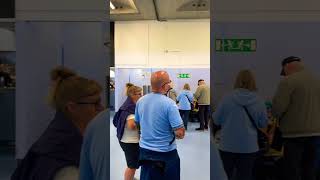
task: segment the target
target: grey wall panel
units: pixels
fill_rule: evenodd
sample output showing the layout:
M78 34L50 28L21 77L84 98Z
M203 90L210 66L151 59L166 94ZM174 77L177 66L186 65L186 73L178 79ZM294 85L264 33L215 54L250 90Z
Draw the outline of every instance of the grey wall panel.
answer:
M16 158L20 159L24 157L25 154L35 139L37 139L47 126L53 115L53 110L47 105L46 100L49 84L49 72L51 68L58 64L57 62L59 42L60 41L59 34L59 26L55 23L48 24L32 23L18 22L16 27L17 35L17 52L16 71L17 75L16 90Z
M69 67L83 75L96 80L105 88L105 81L107 65L107 51L102 42L107 38L108 30L109 26L105 26L105 23L99 22L79 22L75 23L69 22L17 22L17 61L16 65L17 69L16 111L16 158L20 159L23 158L28 149L46 128L55 113L47 104L46 99L49 87L49 73L51 69L57 65L63 64Z
M319 47L320 37L318 33L320 30L320 24L316 23L212 23L211 36L211 76L213 81L212 86L213 101L216 102L224 95L231 90L237 73L240 69L248 68L252 70L256 76L257 84L259 90L259 94L264 98L268 99L272 97L274 92L281 77L279 76L281 68L280 64L283 58L292 55L298 56L302 58L307 68L311 69L315 74L320 75L318 56L320 51L320 45ZM214 49L214 38L250 38L257 39L257 51L252 53L237 53L215 52Z
M105 39L107 39L109 34L108 30L109 28L109 23L95 22L90 22L86 23L72 23L64 24L63 33L64 62L65 66L69 67L76 70L80 74L86 77L97 80L105 89L106 85L106 77L109 73L107 69L109 58L108 49L104 45ZM105 105L105 93L103 93L103 102Z

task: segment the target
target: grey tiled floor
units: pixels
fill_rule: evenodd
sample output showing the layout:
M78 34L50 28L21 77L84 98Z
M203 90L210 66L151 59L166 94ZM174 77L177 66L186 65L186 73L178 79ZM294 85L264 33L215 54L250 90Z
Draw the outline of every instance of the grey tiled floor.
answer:
M196 132L195 128L199 127L199 123L189 123L185 138L177 141L178 151L180 157L181 167L181 180L210 180L210 139L208 131ZM110 132L110 174L110 180L123 180L123 175L126 165L124 154L117 140L116 134L116 130L112 123L112 119L111 117ZM139 169L136 174L136 177L139 178L140 172Z

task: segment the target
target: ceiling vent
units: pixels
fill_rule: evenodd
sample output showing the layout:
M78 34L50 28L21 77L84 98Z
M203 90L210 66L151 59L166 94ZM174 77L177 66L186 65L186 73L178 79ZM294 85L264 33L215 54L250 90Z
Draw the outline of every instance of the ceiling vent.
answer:
M135 4L134 0L110 0L110 13L111 15L116 14L135 14L139 13L139 12Z
M181 3L180 4L177 9L177 11L183 12L184 11L209 11L210 6L209 1L210 0L178 0L176 1Z

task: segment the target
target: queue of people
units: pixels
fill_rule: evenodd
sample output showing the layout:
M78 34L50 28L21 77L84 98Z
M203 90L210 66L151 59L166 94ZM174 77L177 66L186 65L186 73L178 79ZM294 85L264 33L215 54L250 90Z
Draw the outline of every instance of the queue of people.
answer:
M143 96L141 87L131 84L127 84L126 91L127 98L115 115L112 123L117 129L117 137L127 162L127 167L124 171L124 180L134 180L137 169L141 168L140 180L180 180L181 164L176 141L184 139L188 123L189 114L195 100L198 101L200 125L196 130L203 130L208 129L210 123L212 131L213 124L221 127L219 144L212 143L211 154L214 160L211 170L212 177L220 180L229 179L256 179L255 173L257 161L268 152L261 151L263 136L272 147L276 132L281 132L280 158L282 163L278 168L283 169L283 176L274 178L289 180L317 180L320 169L320 122L318 118L320 114L320 85L319 80L305 68L300 58L291 56L283 60L281 74L284 78L280 82L271 103L267 103L260 97L254 74L249 70L241 70L236 77L233 90L220 101L209 123L210 107L210 89L202 79L198 81L198 87L195 93L191 93L189 84L185 84L181 93L175 96L175 101L168 96L168 92L173 93L169 74L165 71L159 71L153 72L150 79L152 92ZM48 127L40 137L32 146L11 177L12 180L73 180L77 179L86 180L108 179L109 156L105 138L108 137L109 114L101 104L102 87L95 81L81 76L69 69L62 67L57 67L51 71L51 87L49 93L49 103L56 111L55 116Z
M221 125L219 148L225 171L229 179L257 179L257 173L269 169L262 166L263 169L257 169L258 163L264 163L262 156L271 157L272 153L261 151L261 134L267 137L267 141L271 147L269 151L274 153L274 148L279 149L279 155L273 165L273 172L264 173L264 177L259 175L259 180L263 179L308 180L314 180L319 179L319 157L320 121L318 120L320 116L320 83L318 79L304 67L301 59L297 57L292 56L285 58L282 62L282 70L280 75L284 77L280 82L273 98L272 103L266 103L259 97L253 73L249 70L243 70L239 72L232 92L224 97L218 106L213 116L213 122L217 125ZM279 173L274 175L277 170Z
M178 102L168 96L168 92L176 92L171 90L171 81L169 75L166 71L157 71L151 74L151 81L152 93L145 95L135 103L131 103L132 110L124 107L128 107L128 100L131 101L129 97L119 110L114 117L114 124L117 129L117 136L120 140L119 134L123 131L125 131L126 127L132 123L134 128L137 127L140 135L138 142L139 149L136 152L135 148L130 149L130 153L133 154L138 151L140 156L133 161L139 165L131 168L128 157L130 157L129 153L123 146L121 141L120 144L124 152L127 162L127 168L125 172L124 178L130 180L134 179L134 173L127 177L128 168L134 171L141 166L140 180L179 180L181 171L180 158L177 149L176 140L184 138L188 120L188 114L191 110L191 106L194 96L190 91L190 87L189 84L185 84L182 92L175 98ZM212 151L217 166L213 166L214 173L213 177L218 177L222 179L227 179L222 166L221 160L217 151ZM197 98L203 97L203 93L200 89L198 92ZM135 86L133 85L126 90L129 92ZM133 117L133 108L135 108L134 115ZM129 121L133 119L135 123ZM142 92L138 92L139 96ZM130 93L127 93L128 97Z

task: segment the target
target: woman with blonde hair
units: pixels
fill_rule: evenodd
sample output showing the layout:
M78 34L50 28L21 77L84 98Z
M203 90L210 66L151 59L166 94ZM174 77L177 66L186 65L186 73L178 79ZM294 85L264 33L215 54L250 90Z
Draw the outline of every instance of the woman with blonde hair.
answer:
M141 98L142 94L142 88L131 84L127 85L127 96L128 96L126 100L115 115L113 121L114 126L117 128L117 136L121 147L124 152L127 164L127 167L124 174L124 180L134 180L135 171L139 168L139 143L140 137L139 133L138 128L134 120L135 116L134 115L137 101Z
M57 66L51 70L49 76L50 74L50 85L49 90L48 101L51 106L54 106L50 103L54 102L53 98L54 94L55 88L57 88L57 83L62 79L66 79L72 76L76 76L77 74L76 72L66 67L62 66Z
M229 95L225 96L219 104L215 113L214 114L214 123L222 126L219 145L220 153L226 173L229 179L234 179L233 175L234 170L236 170L235 179L244 179L249 180L253 179L253 170L254 164L259 148L258 146L257 131L256 127L260 128L264 128L267 126L268 120L266 109L264 102L256 93L257 90L254 76L250 70L241 70L238 74L234 86L234 90Z
M191 104L193 101L193 95L190 90L190 86L187 82L185 85L184 83L183 91L178 95L177 100L179 102L178 107L179 105L179 109L180 115L184 123L184 126L186 130L188 125L189 117L191 109Z
M75 75L62 76L61 74L56 76L50 98L50 103L56 111L55 116L45 131L37 141L32 146L14 173L11 179L14 180L32 180L36 179L47 180L62 180L66 179L70 180L74 180L78 179L79 173L79 167L81 147L83 138L83 135L88 124L103 108L101 104L101 98L102 88L96 81ZM52 72L58 74L59 74L57 69Z

